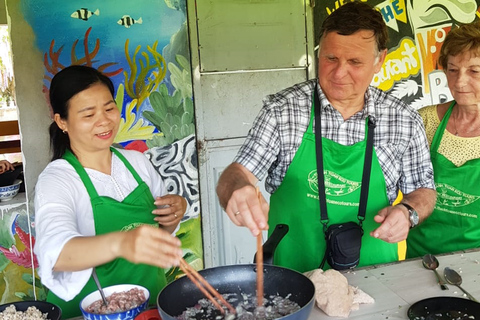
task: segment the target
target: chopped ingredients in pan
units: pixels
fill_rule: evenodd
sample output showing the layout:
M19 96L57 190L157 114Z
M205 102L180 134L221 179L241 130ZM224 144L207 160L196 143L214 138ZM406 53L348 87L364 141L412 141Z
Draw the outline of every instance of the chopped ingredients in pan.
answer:
M236 314L231 314L225 307L225 316L206 298L199 300L197 305L188 308L180 315L176 317L179 320L264 320L272 320L282 317L300 310L300 306L289 299L290 295L284 298L280 296L275 295L263 300L263 306L258 307L256 296L249 294L240 294L242 296L233 293L221 295L230 303L236 307Z
M0 312L0 320L43 320L47 319L47 313L43 313L35 307L33 306L27 307L29 308L25 311L17 311L15 305L9 305L4 311Z

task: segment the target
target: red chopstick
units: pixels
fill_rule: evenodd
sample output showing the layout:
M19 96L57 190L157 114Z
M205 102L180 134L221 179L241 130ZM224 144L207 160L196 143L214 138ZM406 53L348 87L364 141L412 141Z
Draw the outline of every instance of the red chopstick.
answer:
M257 236L257 255L256 259L257 269L257 305L262 307L263 303L264 286L263 263L263 258L262 235L262 230L260 230L260 232ZM256 189L258 198L260 203L261 203L261 191L260 193L258 186Z
M204 294L214 305L218 309L224 314L224 310L220 304L215 300L213 296L214 296L229 309L231 313L235 314L235 308L222 297L203 277L182 258L180 261L180 268L187 276Z

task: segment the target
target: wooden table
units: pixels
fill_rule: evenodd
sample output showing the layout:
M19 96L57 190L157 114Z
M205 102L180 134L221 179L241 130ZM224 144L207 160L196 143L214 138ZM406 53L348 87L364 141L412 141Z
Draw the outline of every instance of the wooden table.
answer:
M359 310L351 312L348 319L361 320L377 320L408 319L407 314L408 309L413 303L426 298L439 296L466 297L458 287L447 284L449 290L441 290L433 271L424 268L420 259L412 259L391 264L367 267L344 273L350 285L358 287L375 299L375 304L361 304ZM443 277L443 270L447 266L457 271L463 278L462 287L478 300L480 300L480 250L469 251L437 256L439 263L438 273ZM333 319L341 318L330 317L317 307L314 308L308 320Z

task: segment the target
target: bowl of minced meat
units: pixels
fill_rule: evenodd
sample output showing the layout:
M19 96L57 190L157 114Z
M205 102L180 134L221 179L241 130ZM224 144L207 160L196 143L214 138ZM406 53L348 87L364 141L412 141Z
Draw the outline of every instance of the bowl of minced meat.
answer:
M81 311L85 320L109 320L118 319L127 320L134 319L136 316L147 308L150 295L148 289L139 285L129 284L124 284L107 287L103 289L108 304L105 305L98 290L88 295L81 301L80 306Z
M54 304L48 302L42 301L21 301L19 302L7 303L0 306L0 319L3 320L61 320L61 309Z

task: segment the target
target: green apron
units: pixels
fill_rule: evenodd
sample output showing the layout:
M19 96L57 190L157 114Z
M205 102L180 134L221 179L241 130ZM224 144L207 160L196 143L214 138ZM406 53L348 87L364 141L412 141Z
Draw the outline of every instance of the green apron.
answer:
M64 157L76 170L83 182L90 196L94 219L96 236L116 231L126 231L137 227L143 224L158 225L154 220L151 212L155 209L154 199L149 188L130 164L118 150L111 148L132 174L139 184L121 203L109 197L98 195L87 173L78 160L68 149ZM119 284L137 284L146 287L150 292L150 304L155 306L158 293L166 284L164 269L144 264L134 264L122 258L119 258L95 268L100 282L103 287ZM86 285L75 298L67 302L55 295L50 290L46 299L62 308L62 318L69 318L81 315L79 304L84 297L97 289L91 277Z
M480 177L480 159L471 160L458 167L437 151L439 147L455 102L453 102L443 118L433 138L431 148L431 158L434 171L434 178L437 191L437 201L433 212L422 224L410 231L407 240L407 258L422 256L427 253L436 254L480 247L480 189L479 185Z
M314 112L312 107L311 118L308 128L279 188L273 193L270 199L269 226L270 233L277 224L285 224L289 225L289 231L280 243L275 251L274 264L303 272L318 268L325 254L326 243L320 216L317 175L315 144L315 136L313 132ZM357 218L366 145L366 139L362 141L349 146L345 146L328 139L322 137L324 160L325 191L327 200L327 209L329 220L329 225L351 221L358 222ZM398 246L370 236L370 232L379 226L373 219L379 210L389 206L384 177L375 152L373 152L369 192L366 214L363 224L364 233L359 266L390 262L398 260ZM326 262L324 269L330 268Z

